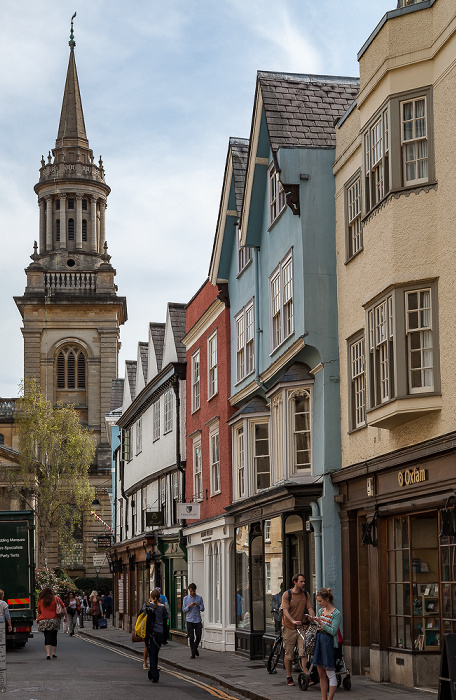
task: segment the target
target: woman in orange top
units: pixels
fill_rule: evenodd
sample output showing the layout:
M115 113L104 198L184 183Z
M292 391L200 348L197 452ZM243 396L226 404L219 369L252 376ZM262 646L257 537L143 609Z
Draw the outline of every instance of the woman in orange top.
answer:
M38 625L38 630L44 633L44 641L47 655L45 659L50 660L51 656L51 646L52 648L52 654L53 658L57 658L56 654L57 640L57 633L60 627L60 617L57 613L57 603L59 603L64 611L63 603L59 597L54 595L52 588L46 587L40 591L38 602L38 615L37 619Z

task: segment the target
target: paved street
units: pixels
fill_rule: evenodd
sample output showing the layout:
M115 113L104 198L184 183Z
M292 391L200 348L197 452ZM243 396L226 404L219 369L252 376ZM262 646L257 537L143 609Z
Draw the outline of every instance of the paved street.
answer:
M147 672L142 669L142 659L137 653L116 647L108 648L105 642L76 635L72 638L60 632L58 638L57 659L46 660L42 633L35 632L34 638L22 649L7 651L7 688L3 696L23 700L80 700L87 698L118 700L133 697L137 700L149 699L158 686L161 694L166 693L167 700L197 700L211 695L224 700L238 699L239 695L230 693L210 681L168 667L162 668L159 686L154 685L147 679Z
M4 696L24 700L81 700L88 697L108 698L112 700L123 700L134 695L137 700L148 699L157 687L166 700L180 700L206 698L208 694L226 700L248 697L252 700L282 700L284 694L292 700L320 700L320 687L310 687L304 696L298 686L288 687L284 686L285 677L282 668L274 675L268 675L262 662L245 659L231 653L223 653L202 649L198 659L192 660L188 648L182 644L170 642L160 653L161 678L159 686L153 686L142 669L142 644L132 644L128 633L113 627L96 631L86 627L72 638L60 632L58 639L58 658L46 661L42 634L37 632L24 649L7 651L7 689ZM338 690L337 698L351 700L424 700L437 698L437 691L401 688L390 684L377 684L364 677L354 676L351 691Z

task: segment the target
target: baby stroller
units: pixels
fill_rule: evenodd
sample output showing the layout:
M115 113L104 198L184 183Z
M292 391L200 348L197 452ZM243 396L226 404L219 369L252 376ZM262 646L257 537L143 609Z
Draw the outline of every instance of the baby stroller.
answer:
M335 651L335 669L338 688L342 684L343 688L347 691L351 689L351 678L349 670L346 666L343 656L343 638L339 631L339 647ZM302 691L306 691L311 683L316 686L319 682L319 676L317 668L311 659L306 663L307 672L301 672L298 676L298 686ZM298 632L303 639L305 648L308 641L303 633L297 628Z

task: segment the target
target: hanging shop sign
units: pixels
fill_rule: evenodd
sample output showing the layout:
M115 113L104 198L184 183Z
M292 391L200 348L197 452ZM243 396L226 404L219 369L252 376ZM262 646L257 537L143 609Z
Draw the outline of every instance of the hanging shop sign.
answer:
M177 503L177 519L200 519L200 503Z

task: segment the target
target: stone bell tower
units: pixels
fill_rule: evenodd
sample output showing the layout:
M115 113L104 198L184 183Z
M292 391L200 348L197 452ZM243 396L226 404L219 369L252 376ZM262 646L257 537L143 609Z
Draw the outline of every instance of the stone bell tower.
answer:
M126 299L118 296L114 269L111 264L106 241L105 211L110 188L106 183L102 158L96 164L86 133L74 53L75 45L72 22L70 41L70 54L57 139L46 161L42 157L39 181L35 186L39 207L39 248L35 241L32 263L26 269L27 285L23 296L14 298L23 319L24 353L24 376L38 378L42 392L54 405L58 402L75 404L82 422L97 438L96 459L92 469L95 486L110 480L111 462L110 447L103 429L104 417L110 410L111 381L117 377L120 326L127 320Z

